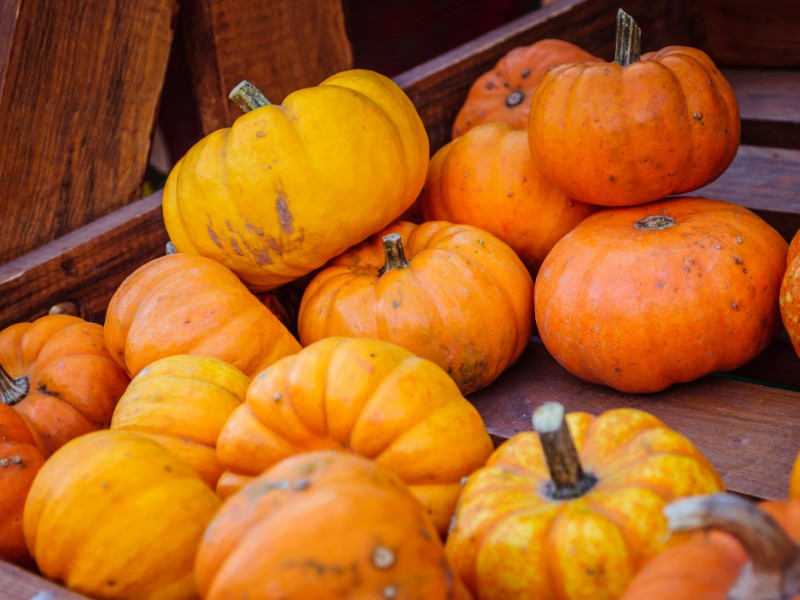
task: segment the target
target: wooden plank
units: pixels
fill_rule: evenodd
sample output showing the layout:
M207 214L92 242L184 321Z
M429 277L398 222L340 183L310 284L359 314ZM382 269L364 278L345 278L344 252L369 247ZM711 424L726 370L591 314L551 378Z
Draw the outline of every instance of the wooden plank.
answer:
M272 0L268 2L253 2L249 0L184 0L181 4L182 29L185 39L189 69L203 131L207 133L230 125L242 111L228 99L228 94L242 79L247 79L262 90L273 103L280 103L287 94L299 88L317 85L328 76L352 66L352 54L346 32L341 0Z
M179 0L140 0L136 2L106 2L102 0L43 0L39 2L10 2L19 8L0 97L0 203L0 263L7 262L115 210L140 196L163 79L173 34L173 18ZM10 42L0 42L0 55ZM3 31L7 29L5 8Z
M709 376L689 384L676 385L663 392L650 395L627 395L603 386L586 383L571 375L552 358L542 344L533 341L518 362L490 386L469 397L481 413L490 432L498 440L506 439L516 433L529 430L532 411L543 401L558 400L570 411L582 410L596 415L617 407L631 407L649 412L692 441L718 471L729 490L758 498L781 500L787 498L789 474L800 444L800 393Z
M32 572L0 560L0 589L2 589L2 599L7 600L88 600L85 596L74 593Z

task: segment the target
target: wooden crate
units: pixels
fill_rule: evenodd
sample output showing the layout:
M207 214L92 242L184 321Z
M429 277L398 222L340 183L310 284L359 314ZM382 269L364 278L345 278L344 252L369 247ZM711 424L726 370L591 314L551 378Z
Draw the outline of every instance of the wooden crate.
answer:
M634 407L649 411L692 440L718 470L730 491L757 499L785 499L791 466L800 448L800 361L784 335L753 362L729 374L716 374L651 395L629 395L578 380L557 364L536 337L518 362L489 387L469 397L479 409L496 443L528 428L533 408L545 400L559 400L570 410L584 410L596 414L614 407ZM683 0L629 0L623 8L635 17L643 30L643 52L672 44L692 45L719 52L720 64L739 97L742 119L742 146L733 164L721 178L695 194L736 202L752 209L776 228L788 241L800 227L800 37L790 0L761 0L758 7L771 9L758 14L785 15L782 25L790 34L775 36L776 22L765 23L742 14L741 1L736 13L727 2ZM72 302L85 317L101 321L108 300L123 278L144 262L163 253L167 237L161 215L160 192L131 203L0 267L0 326L37 317L59 302ZM604 58L612 59L617 3L606 0L558 0L395 77L414 102L426 126L434 151L448 141L451 123L472 82L511 49L549 36L569 40ZM0 585L8 599L28 599L45 590L54 598L79 597L24 571L0 562ZM751 21L755 37L738 46L723 36L734 20ZM207 109L209 123L224 122L220 106Z

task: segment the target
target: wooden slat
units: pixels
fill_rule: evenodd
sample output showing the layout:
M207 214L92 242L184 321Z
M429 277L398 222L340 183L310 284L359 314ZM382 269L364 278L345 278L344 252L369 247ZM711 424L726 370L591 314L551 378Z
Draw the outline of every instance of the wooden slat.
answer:
M5 600L88 600L85 596L74 593L29 571L24 570L16 566L0 560L0 588L2 592L0 596Z
M173 32L173 18L179 0L138 0L134 2L107 2L103 0L45 0L3 3L7 6L20 8L9 43L6 7L2 12L0 56L7 54L0 99L0 263L3 264L139 198Z
M719 472L727 488L738 493L759 498L780 500L787 498L789 473L800 446L800 393L709 376L690 384L676 385L663 392L650 395L627 395L603 386L586 383L571 375L552 358L541 343L532 342L518 362L490 386L469 397L481 413L490 432L498 440L506 439L516 433L529 430L532 412L542 401L559 400L570 411L582 410L594 414L620 407L629 407L647 411L663 420L667 425L689 438Z

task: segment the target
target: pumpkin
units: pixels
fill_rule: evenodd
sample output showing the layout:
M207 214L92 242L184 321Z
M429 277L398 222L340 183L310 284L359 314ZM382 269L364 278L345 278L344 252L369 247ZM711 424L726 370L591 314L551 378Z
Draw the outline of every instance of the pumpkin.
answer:
M572 43L558 39L541 39L529 45L514 48L501 57L493 67L481 75L473 82L453 124L452 131L453 139L464 134L472 128L483 123L499 121L506 122L518 129L527 129L532 96L541 80L552 67L565 63L600 61L601 60Z
M246 402L231 413L217 440L218 457L227 470L219 480L217 492L226 499L245 483L281 460L295 454L315 450L336 450L353 453L375 461L378 466L398 475L420 502L439 530L444 533L452 515L459 492L461 479L484 464L494 447L479 412L461 395L451 378L437 365L393 344L379 340L330 337L305 347L301 352L278 361L255 377L247 391Z
M646 566L633 581L623 596L623 600L671 600L677 598L688 600L796 600L800 598L800 550L797 545L800 540L800 501L756 503L733 494L714 494L706 496L686 498L665 507L671 531L683 536ZM689 539L679 532L691 532Z
M74 437L109 426L114 407L129 383L128 375L114 361L104 341L103 327L99 324L86 321L76 316L56 314L41 317L31 322L18 322L0 331L0 401L13 407L24 419L42 455L46 457Z
M563 405L549 401L537 407L533 415L534 432L522 432L511 437L496 450L485 465L470 476L462 492L446 544L447 557L469 590L482 600L550 598L608 600L618 598L640 567L663 549L667 523L662 511L665 504L679 497L721 491L722 480L692 443L648 413L628 408L612 409L596 417L582 411L565 414Z
M304 291L298 318L299 338L304 346L329 336L371 337L397 344L437 364L451 375L465 395L487 386L518 358L528 343L533 321L533 280L521 260L507 244L480 228L441 221L429 221L419 225L403 222L389 227L335 259L330 266L317 273Z
M780 234L749 209L719 200L683 197L637 206L606 209L592 215L557 242L545 260L537 276L535 290L536 322L543 344L562 366L583 380L600 383L628 393L648 393L662 390L675 383L691 381L714 371L728 371L743 365L767 347L781 330L778 295L785 267L787 244Z
M229 127L215 131L196 143L173 167L166 182L162 203L165 226L177 250L212 257L234 271L253 290L264 291L301 277L395 220L414 202L423 185L429 159L429 142L425 128L410 99L392 80L371 70L355 69L334 74L317 86L296 91L275 106L245 81L231 95L248 110Z
M627 27L639 32L635 23L626 25L618 26L617 59L613 62L564 64L553 68L540 83L532 100L528 131L530 150L543 175L575 200L606 206L627 206L657 200L669 195L688 192L708 184L724 172L735 157L740 141L740 120L737 100L731 86L706 54L697 48L682 46L668 46L656 52L638 56L639 38L630 45L621 45L620 40L630 41L633 36L623 35Z
M800 500L800 450L795 458L790 474L788 498L794 500Z
M779 303L781 319L796 353L800 356L800 231L798 231L793 238L789 246L786 269L781 284L779 296Z
M36 474L45 460L26 424L19 413L7 405L0 403L0 559L24 566L30 566L31 558L25 543L22 526L23 508L28 491Z
M326 598L417 598L429 600L465 599L470 597L453 574L444 556L444 548L435 528L419 504L397 477L367 459L350 454L327 451L314 451L287 458L270 468L228 499L209 525L198 552L195 570L201 595L206 600L246 597L250 600Z
M195 555L204 530L221 503L215 493L186 465L160 445L144 436L127 431L101 430L70 441L50 457L37 474L25 503L23 527L26 543L41 573L49 579L62 583L68 588L91 597L146 600L184 600L198 597L192 571Z
M211 357L176 355L157 360L140 371L133 379L116 406L110 425L111 429L133 431L150 437L194 469L213 490L223 470L216 456L216 442L220 431L232 411L244 402L245 394L250 381L241 371L226 363Z
M473 225L492 234L510 246L530 271L535 272L555 242L586 217L597 210L595 206L573 201L542 177L531 158L526 133L504 122L492 122L476 126L460 137L450 142L437 151L431 161L425 186L419 201L424 220L440 220Z
M235 366L249 377L277 359L300 350L299 343L286 328L246 287L229 269L215 260L194 254L178 253L165 255L152 260L139 267L120 284L109 302L104 325L105 339L112 356L133 377L149 364L161 358L182 354L210 356Z

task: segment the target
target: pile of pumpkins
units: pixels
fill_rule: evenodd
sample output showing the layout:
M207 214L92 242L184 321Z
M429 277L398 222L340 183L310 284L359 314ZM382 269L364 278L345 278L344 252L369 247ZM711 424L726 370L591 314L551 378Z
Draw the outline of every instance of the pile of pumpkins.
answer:
M791 245L751 211L724 201L678 196L711 182L729 166L739 145L739 118L735 95L709 58L696 48L672 47L641 57L635 42L609 64L562 40L546 40L511 52L473 86L455 122L452 141L431 156L426 131L409 97L389 78L368 70L344 71L275 105L246 82L231 95L247 111L234 124L199 141L171 171L163 195L164 220L175 251L141 266L116 289L102 325L67 315L50 315L0 331L0 556L91 597L123 599L322 598L346 597L443 599L727 597L746 598L753 588L780 598L797 594L800 467L794 468L787 502L755 504L726 494L720 476L689 440L646 412L620 407L597 416L545 402L534 412L531 429L494 448L481 417L466 396L489 385L520 357L534 329L555 358L576 376L627 392L651 392L745 363L772 342L784 323L794 343L800 343L800 240ZM271 311L278 290L293 289L300 306ZM683 539L680 531L718 529Z

